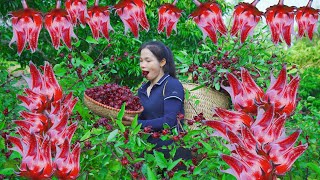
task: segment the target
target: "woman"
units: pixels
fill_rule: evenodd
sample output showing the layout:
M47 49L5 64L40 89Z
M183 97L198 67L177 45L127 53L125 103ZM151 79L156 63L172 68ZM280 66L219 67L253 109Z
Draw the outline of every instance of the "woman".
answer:
M142 124L142 128L150 126L153 131L161 131L164 124L168 124L171 128L177 127L177 114L184 114L184 90L182 85L176 77L175 66L172 53L170 49L162 43L157 41L144 43L139 49L140 57L140 67L145 77L148 81L141 86L138 91L138 95L143 106L144 110L138 118L138 123ZM156 145L155 148L161 148L161 146L172 144L172 140L163 141L159 138L154 138L150 136L147 141ZM134 118L126 117L124 119L124 124L129 125ZM189 159L190 153L177 153L178 154L183 155L182 158ZM168 157L170 153L162 151Z

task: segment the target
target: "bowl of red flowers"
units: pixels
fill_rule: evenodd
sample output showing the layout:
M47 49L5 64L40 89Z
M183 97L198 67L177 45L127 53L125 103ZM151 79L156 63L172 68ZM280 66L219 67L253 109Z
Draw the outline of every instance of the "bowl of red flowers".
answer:
M112 118L116 118L120 110L123 103L126 102L125 112L125 116L129 116L133 117L138 114L142 113L144 109L140 102L139 97L133 95L133 94L128 87L124 86L123 87L116 84L106 84L104 85L95 87L87 89L84 93L84 104L94 113L102 117Z

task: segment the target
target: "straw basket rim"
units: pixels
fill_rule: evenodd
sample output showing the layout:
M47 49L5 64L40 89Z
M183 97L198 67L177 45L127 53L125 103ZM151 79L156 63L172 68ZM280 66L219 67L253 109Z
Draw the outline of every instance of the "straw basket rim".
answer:
M198 89L195 90L198 90L203 89L208 90L205 95L209 94L210 92L213 93L218 93L219 95L227 97L228 95L224 93L214 89L212 89L206 86L204 86ZM183 85L184 89L187 89L184 85L188 85L193 86L195 87L189 90L188 88L189 91L193 91L191 90L198 87L198 86L202 86L202 84L193 83L187 82L181 82L182 86Z
M84 98L89 101L93 103L95 106L99 106L106 109L107 110L109 110L118 112L122 109L119 109L109 106L103 104L95 100L90 97L84 92ZM137 111L125 110L125 114L139 114L143 112L144 108L145 107L141 106L141 109ZM87 106L90 110L92 110L91 108Z

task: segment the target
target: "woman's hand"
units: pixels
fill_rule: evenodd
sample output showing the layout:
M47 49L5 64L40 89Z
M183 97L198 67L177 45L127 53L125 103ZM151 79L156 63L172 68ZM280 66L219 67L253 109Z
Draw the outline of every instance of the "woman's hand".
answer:
M134 117L127 116L123 116L122 121L123 124L127 126L130 126L131 125L134 118Z

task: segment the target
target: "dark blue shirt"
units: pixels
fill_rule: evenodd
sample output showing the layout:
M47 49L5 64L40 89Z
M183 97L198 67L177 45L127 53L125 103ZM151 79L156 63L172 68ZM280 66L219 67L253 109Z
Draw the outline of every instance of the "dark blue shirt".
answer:
M182 85L178 79L172 77L168 74L166 74L152 87L149 98L147 94L147 89L150 85L150 82L145 83L140 87L138 91L138 95L143 106L144 110L139 117L138 123L142 123L142 128L149 126L151 126L154 131L161 131L164 124L168 124L171 128L177 125L177 119L176 117L178 113L184 114L184 105L183 107L184 99L184 90ZM164 145L168 145L172 143L172 141L163 141L159 138L155 139L150 136L148 140L150 143L157 144L156 148Z

